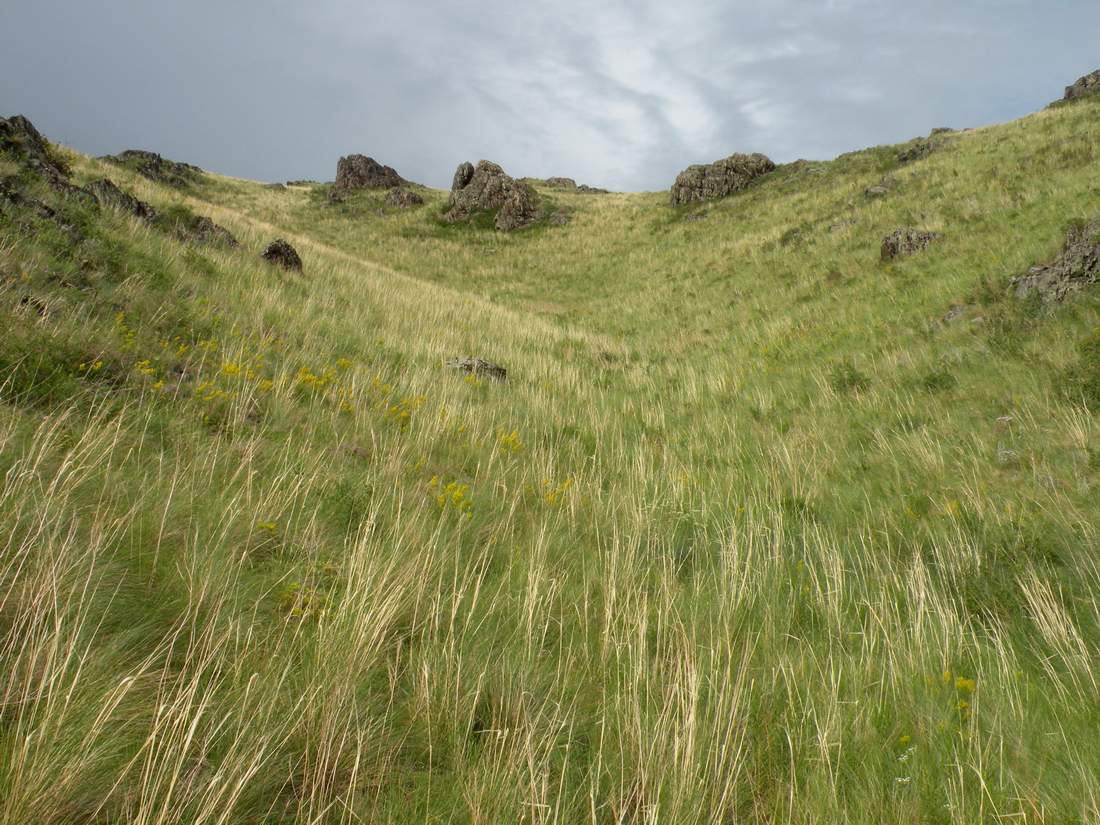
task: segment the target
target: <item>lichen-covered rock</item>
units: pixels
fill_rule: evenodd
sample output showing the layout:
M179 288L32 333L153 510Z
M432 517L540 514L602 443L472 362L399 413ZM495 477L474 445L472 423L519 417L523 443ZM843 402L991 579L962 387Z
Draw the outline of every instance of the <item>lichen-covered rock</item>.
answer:
M1012 286L1017 297L1026 298L1036 294L1043 303L1058 302L1087 286L1100 282L1100 216L1091 222L1072 228L1068 234L1062 253L1051 263L1032 267L1027 274L1013 279Z
M190 164L169 160L156 153L145 150L126 150L116 155L105 156L100 159L130 168L150 180L177 188L182 188L199 181L203 172L199 167Z
M499 165L482 159L475 167L467 163L461 164L456 171L445 219L452 222L465 220L480 212L498 210L495 226L502 231L511 231L529 226L537 221L540 216L535 193L531 187L508 176Z
M463 358L446 361L447 368L455 369L478 378L484 377L496 382L506 381L507 371L504 367L479 357Z
M423 204L424 200L420 195L412 191L399 187L395 187L390 190L385 199L385 203L390 206L403 209L415 207Z
M941 149L945 145L945 141L941 138L931 139L918 139L912 142L899 152L897 158L899 163L906 164L922 159Z
M277 239L266 247L260 257L272 264L280 266L289 271L302 272L302 261L294 248L286 241L282 239Z
M937 233L908 227L897 229L883 240L881 248L881 260L886 261L916 253L924 249L934 242L940 239L941 235Z
M575 180L567 177L552 177L545 180L544 185L550 188L556 188L574 190L578 188Z
M353 154L339 159L334 189L341 190L364 189L388 189L409 183L392 168L382 164L372 158L359 154Z
M1063 100L1069 101L1076 100L1089 96L1100 93L1100 69L1078 79L1073 85L1066 87L1065 94Z
M764 155L756 153L752 154L735 154L707 165L692 165L678 175L671 189L671 204L678 205L722 198L744 189L761 176L776 169L775 164Z
M156 218L156 210L150 205L140 200L119 188L107 178L93 181L84 188L92 194L101 206L130 214L147 223L152 223Z

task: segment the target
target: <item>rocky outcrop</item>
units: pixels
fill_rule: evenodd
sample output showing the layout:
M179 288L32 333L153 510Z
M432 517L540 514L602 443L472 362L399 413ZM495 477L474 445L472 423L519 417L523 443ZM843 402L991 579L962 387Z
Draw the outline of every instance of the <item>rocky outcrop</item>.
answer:
M912 142L899 152L897 158L899 163L904 164L913 162L924 158L943 148L945 142L942 138L918 139Z
M756 153L752 154L735 154L707 165L693 165L680 173L671 189L671 202L673 206L722 198L744 189L761 176L776 169L775 164L764 155Z
M504 367L479 357L473 358L463 358L447 361L446 366L451 369L455 369L478 378L483 377L495 382L502 382L506 380L507 371Z
M404 185L409 183L391 167L383 165L372 158L359 154L353 154L339 159L334 189L345 191L355 189L387 189Z
M1078 79L1073 85L1066 87L1065 94L1063 98L1064 101L1072 101L1100 93L1100 69Z
M586 184L582 184L577 187L577 192L584 194L608 194L610 190L603 188L593 187Z
M1100 216L1091 222L1073 227L1069 232L1062 252L1056 260L1050 263L1032 267L1027 274L1016 278L1011 282L1015 295L1023 299L1036 294L1043 303L1058 302L1087 286L1100 282Z
M479 213L498 209L495 224L498 230L511 231L529 226L537 221L540 216L535 193L531 187L508 176L500 166L482 159L475 167L468 163L460 164L455 174L445 219L451 222L466 220Z
M235 248L239 246L238 240L225 228L213 222L210 218L203 216L195 216L188 220L177 223L176 230L177 236L184 240L205 245L214 245Z
M881 248L881 260L886 261L914 254L926 248L932 243L940 239L941 234L908 227L897 229L883 240Z
M423 204L424 200L419 194L401 187L394 187L388 193L385 200L386 205L404 209L415 207Z
M576 182L574 179L566 177L552 177L545 180L544 184L546 187L572 190L576 190L578 187Z
M155 182L178 188L183 188L199 181L203 172L198 166L169 160L156 153L144 150L127 150L115 155L105 156L99 159L124 166Z
M294 248L286 241L282 239L277 239L267 246L261 255L263 259L272 264L280 266L289 271L302 272L302 261Z
M47 140L25 116L18 115L0 119L0 149L12 155L28 168L44 177L64 179L68 177L68 169Z
M100 205L119 211L130 214L147 223L152 223L156 217L156 212L153 207L122 190L109 179L100 179L90 183L85 187L96 199Z

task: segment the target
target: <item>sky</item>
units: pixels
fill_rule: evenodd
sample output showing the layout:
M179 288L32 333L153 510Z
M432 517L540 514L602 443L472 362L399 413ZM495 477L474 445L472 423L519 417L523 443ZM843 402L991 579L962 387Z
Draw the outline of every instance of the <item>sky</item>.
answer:
M515 177L562 175L617 190L664 190L684 167L741 152L763 152L777 162L828 158L862 147L906 140L940 126L979 126L1021 117L1062 96L1065 86L1099 66L1100 1L1090 0L558 0L389 0L0 0L0 115L25 114L50 138L92 155L144 148L221 173L255 180L333 179L339 156L360 152L392 166L410 180L446 188L458 163L490 158Z

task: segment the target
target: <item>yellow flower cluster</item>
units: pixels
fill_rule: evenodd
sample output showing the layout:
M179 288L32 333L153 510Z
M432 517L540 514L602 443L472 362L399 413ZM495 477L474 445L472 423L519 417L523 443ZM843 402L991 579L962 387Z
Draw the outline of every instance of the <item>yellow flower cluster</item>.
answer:
M100 371L103 367L103 363L102 359L97 359L90 362L82 362L77 365L78 372L93 373Z
M404 397L397 403L389 407L387 413L390 418L395 421L403 428L408 425L414 412L422 407L426 400L426 396L419 395Z
M513 429L510 433L502 430L498 434L498 444L503 452L515 454L523 452L524 446L518 435L518 431Z
M124 348L130 348L134 346L136 338L136 331L128 325L126 319L126 315L124 311L118 311L115 315L115 326L116 332L122 340Z
M429 479L428 486L434 491L436 503L442 512L449 508L463 514L468 518L472 518L472 501L469 495L469 486L455 481L444 484L441 478L437 475Z
M556 485L549 479L543 479L542 484L542 497L547 504L551 506L555 506L560 503L566 494L571 488L574 482L571 477Z

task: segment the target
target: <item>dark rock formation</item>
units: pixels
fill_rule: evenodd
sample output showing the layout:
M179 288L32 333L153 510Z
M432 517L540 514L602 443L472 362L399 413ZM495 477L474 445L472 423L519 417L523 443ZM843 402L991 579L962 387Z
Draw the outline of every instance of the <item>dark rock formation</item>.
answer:
M1057 302L1087 286L1100 282L1100 216L1090 223L1073 227L1069 232L1062 252L1056 260L1051 263L1032 267L1027 274L1014 279L1011 283L1017 297L1024 298L1037 294L1043 303Z
M156 212L153 207L117 187L110 179L100 179L90 183L85 187L95 198L100 205L106 207L132 215L147 223L152 223L156 217Z
M0 118L0 150L6 151L29 168L46 178L67 178L69 171L62 160L57 156L49 142L34 126L28 119L21 115L17 115L7 118Z
M265 189L280 191L283 191L287 189L287 185L281 182L271 182L263 185Z
M776 168L774 163L763 154L735 154L707 165L692 165L679 174L671 190L671 204L680 205L725 197L748 187L754 180Z
M956 133L958 131L956 129L949 127L936 127L931 130L930 135L933 137L941 135L952 134Z
M552 177L545 180L544 185L550 188L557 188L574 190L578 188L575 180L567 177Z
M498 210L495 224L499 230L509 231L529 226L538 220L540 215L535 194L531 187L508 176L500 166L489 161L482 160L474 167L467 163L461 164L456 171L445 219L452 222L468 219L479 212Z
M1100 69L1078 79L1073 85L1066 87L1065 94L1063 100L1068 101L1077 100L1095 94L1100 93Z
M195 216L192 220L178 223L176 232L182 239L201 244L226 246L232 248L240 246L238 240L225 228L213 222L210 218L202 216Z
M398 208L411 208L423 204L424 200L419 194L400 187L394 187L388 193L385 200L385 204Z
M881 260L886 261L913 254L922 250L941 237L938 233L926 231L910 227L897 229L883 240L881 250Z
M603 188L593 187L586 184L582 184L577 187L577 192L585 194L608 194L610 190Z
M918 139L912 142L898 153L898 162L904 164L922 159L939 150L946 144L942 138L930 139Z
M445 362L448 368L455 369L478 378L485 377L496 382L506 381L507 371L504 367L478 357L456 359Z
M372 158L358 154L339 158L337 169L335 188L339 190L364 189L387 189L408 184L392 167L382 165Z
M267 246L261 255L262 258L272 264L278 265L289 271L302 272L302 262L298 254L288 242L282 239L277 239Z
M318 185L319 182L314 180L306 180L293 180L285 182L287 187L300 187Z
M156 153L144 150L127 150L112 156L105 156L100 159L127 167L153 181L178 188L182 188L197 182L203 172L198 166L169 160Z

